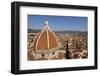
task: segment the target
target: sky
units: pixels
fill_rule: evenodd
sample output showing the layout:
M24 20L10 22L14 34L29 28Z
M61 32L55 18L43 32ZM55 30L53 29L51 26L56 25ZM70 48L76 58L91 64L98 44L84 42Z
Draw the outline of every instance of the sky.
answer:
M42 30L44 26L46 17L48 18L49 27L54 31L87 31L88 27L88 17L84 17L74 16L48 16L44 15L46 16L42 15L28 15L28 28L31 29L41 29Z

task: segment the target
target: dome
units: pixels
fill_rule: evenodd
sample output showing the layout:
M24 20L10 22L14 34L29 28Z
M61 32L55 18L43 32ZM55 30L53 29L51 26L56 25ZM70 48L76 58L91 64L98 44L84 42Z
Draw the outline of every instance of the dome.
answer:
M55 51L59 50L58 49L58 45L57 40L55 34L50 28L48 25L48 21L46 18L44 29L40 32L39 32L35 38L34 45L33 44L34 50L36 53L47 53Z

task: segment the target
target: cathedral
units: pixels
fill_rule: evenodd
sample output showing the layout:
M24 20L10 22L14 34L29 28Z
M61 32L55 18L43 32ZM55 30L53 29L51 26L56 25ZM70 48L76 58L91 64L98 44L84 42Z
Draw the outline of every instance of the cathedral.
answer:
M36 60L45 60L58 59L58 51L57 53L58 49L58 44L57 39L55 34L51 29L49 26L48 19L46 18L43 30L42 30L36 35L33 45L34 50L33 48L34 52L35 61Z

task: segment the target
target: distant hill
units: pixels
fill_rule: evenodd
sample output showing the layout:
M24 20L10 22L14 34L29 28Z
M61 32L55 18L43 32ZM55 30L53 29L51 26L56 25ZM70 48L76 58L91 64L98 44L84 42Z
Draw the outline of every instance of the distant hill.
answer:
M30 33L34 32L35 33L42 31L39 29L28 29L28 32Z
M60 33L87 33L87 31L55 31L53 32Z
M56 33L64 33L77 34L87 34L87 31L53 31ZM35 32L33 33L37 33L41 31L40 29L28 29L29 34L30 33Z

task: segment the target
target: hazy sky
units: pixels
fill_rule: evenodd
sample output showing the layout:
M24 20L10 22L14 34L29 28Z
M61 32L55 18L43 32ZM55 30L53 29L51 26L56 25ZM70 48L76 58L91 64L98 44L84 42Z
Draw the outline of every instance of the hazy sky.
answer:
M70 16L51 16L37 15L28 15L28 28L33 29L43 29L45 21L46 16L48 18L49 26L53 31L87 31L88 27L88 17L84 17Z

